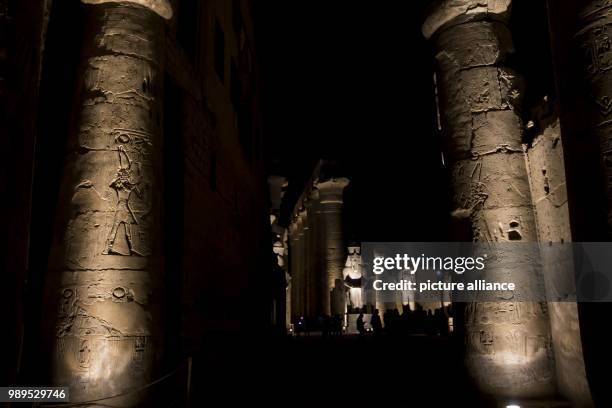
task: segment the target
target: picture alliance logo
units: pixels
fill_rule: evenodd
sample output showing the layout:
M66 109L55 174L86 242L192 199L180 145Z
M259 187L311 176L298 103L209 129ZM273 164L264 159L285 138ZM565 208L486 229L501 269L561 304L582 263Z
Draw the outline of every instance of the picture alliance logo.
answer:
M389 257L375 256L373 259L373 266L372 270L374 274L379 275L387 271L408 271L412 276L418 271L446 271L453 272L460 275L468 271L482 271L485 267L486 254L476 257L458 257L426 256L422 253L420 256L414 257L407 254L396 254L395 256Z

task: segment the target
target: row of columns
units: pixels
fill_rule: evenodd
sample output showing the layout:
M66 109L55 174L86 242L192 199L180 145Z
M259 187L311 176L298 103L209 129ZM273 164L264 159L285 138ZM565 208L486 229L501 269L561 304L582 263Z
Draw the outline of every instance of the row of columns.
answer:
M57 222L58 240L54 242L47 283L47 326L44 332L53 345L53 384L70 385L73 401L93 399L145 385L150 380L161 346L155 328L163 327L158 308L158 283L161 273L161 176L164 19L171 18L172 11L168 0L81 0L90 5L91 23L83 37L82 72L75 111L76 128L72 136L62 183L60 209ZM505 56L511 49L510 35L503 24L509 13L511 0L480 2L441 1L424 26L424 33L436 43L443 123L448 136L453 175L455 216L468 219L478 239L536 240L525 166L519 157L522 124L516 110L520 105L520 79L504 65ZM349 180L341 178L317 181L301 201L290 226L292 315L344 313L343 301L332 297L333 289L342 283L344 252L342 232L342 192ZM504 324L483 323L485 315L492 312L489 305L477 304L468 310L468 336L473 347L468 358L481 386L488 391L530 396L548 395L553 387L549 357L544 352L525 359L515 353L510 344L502 342L495 351L512 359L498 368L499 361L488 357L493 339L506 338ZM582 16L583 28L577 35L592 52L592 65L585 66L595 102L590 119L602 145L602 164L608 173L609 113L609 47L610 1L592 1ZM530 317L511 326L522 333L534 333L542 338L544 348L549 335L545 316L535 306L521 305L532 309L521 315ZM138 396L125 397L124 405L136 405ZM533 379L532 372L541 378L532 386L527 381ZM500 222L504 228L485 228ZM516 188L511 191L505 188L510 183Z
M344 287L342 272L344 266L345 256L342 222L343 190L350 182L345 178L332 178L330 179L313 181L304 192L296 205L289 228L291 285L291 308L293 317L343 314L345 310ZM340 292L341 288L342 296L333 295Z

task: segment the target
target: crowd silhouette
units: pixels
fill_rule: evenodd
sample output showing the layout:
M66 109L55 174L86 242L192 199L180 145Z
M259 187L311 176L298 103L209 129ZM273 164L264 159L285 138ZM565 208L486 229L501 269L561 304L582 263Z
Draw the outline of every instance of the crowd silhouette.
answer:
M384 334L389 336L412 335L449 336L449 320L453 315L452 306L448 306L425 310L420 304L416 304L414 311L408 305L404 306L401 313L397 308L385 310L382 317L378 309L374 309L368 321L364 310L360 311L356 321L356 329L360 336L365 336L371 332L375 337ZM311 332L321 332L322 337L334 337L343 335L345 322L342 315L326 315L315 318L310 318L302 316L293 320L294 331L297 336L310 336Z

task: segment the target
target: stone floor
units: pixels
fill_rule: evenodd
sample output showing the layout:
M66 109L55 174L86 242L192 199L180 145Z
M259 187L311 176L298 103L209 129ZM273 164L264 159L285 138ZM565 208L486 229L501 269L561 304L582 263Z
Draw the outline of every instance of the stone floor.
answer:
M192 383L194 390L192 404L199 406L217 398L227 401L228 405L246 399L253 403L263 402L267 406L286 406L312 404L323 407L333 402L339 406L377 406L424 407L447 406L465 407L488 406L484 401L478 399L467 381L459 353L449 339L437 337L415 336L396 338L385 336L360 338L354 335L326 339L315 333L309 337L296 337L239 344L235 341L226 340L207 346L207 353L194 359Z

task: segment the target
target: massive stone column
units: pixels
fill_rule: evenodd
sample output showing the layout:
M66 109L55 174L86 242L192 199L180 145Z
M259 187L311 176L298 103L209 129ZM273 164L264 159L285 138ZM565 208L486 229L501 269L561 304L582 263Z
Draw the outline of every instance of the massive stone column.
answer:
M311 294L313 301L313 316L320 316L324 314L323 290L324 284L324 260L322 256L322 245L321 210L319 194L318 190L313 188L309 193L309 201L311 206L309 211L311 215L309 219L311 227L311 235L312 239L310 256L311 260Z
M305 225L305 218L303 212L298 213L298 241L297 239L298 247L298 265L297 263L299 285L298 300L300 315L305 316L306 314L306 287L305 260L305 233L304 229Z
M299 291L298 266L298 244L297 225L294 220L289 227L289 251L290 265L289 269L291 277L290 293L291 303L291 320L298 318L300 314L298 306L299 298L298 291Z
M311 281L312 281L311 270L311 261L310 254L311 256L312 235L309 209L310 205L306 200L303 204L304 208L300 211L299 216L302 221L301 248L301 268L303 279L304 316L311 316L312 312Z
M304 263L304 220L302 216L296 215L294 223L292 227L291 253L292 281L292 308L294 312L294 316L298 318L305 315L305 286Z
M71 402L87 401L125 393L123 397L102 402L127 406L143 405L146 400L146 392L133 392L156 378L155 367L164 348L159 333L164 329L159 308L162 297L159 283L162 272L161 218L162 178L162 127L164 18L171 18L172 11L167 0L135 0L120 2L101 0L82 0L89 4L87 30L83 35L82 67L74 107L74 130L69 139L63 175L55 236L47 279L45 335L53 346L50 384L71 386Z
M504 21L508 15L510 1L448 1L440 1L425 23L423 32L434 41L438 70L438 87L442 126L446 142L446 153L451 174L453 218L470 227L474 241L485 242L538 241L525 160L521 143L523 126L519 115L521 91L521 79L503 64L507 55L513 51L511 37ZM469 304L466 309L466 361L469 371L482 391L501 399L542 398L555 394L555 387L550 334L546 304L501 300L497 302L481 302ZM523 273L515 255L500 252L487 262L487 271L515 282L518 287L535 287L538 277Z
M605 180L605 187L607 195L608 236L612 236L612 0L593 0L585 2L586 6L581 11L579 18L580 29L576 35L576 40L584 55L584 59L578 62L583 64L584 80L577 78L578 83L584 83L588 96L585 101L584 111L587 115L580 120L587 122L600 146L601 165Z
M316 285L317 279L315 271L315 265L316 259L315 257L316 247L315 212L314 203L309 197L304 203L306 215L307 214L305 222L305 262L306 286L307 308L307 315L313 317L317 315L317 291Z
M561 293L574 286L573 260L569 249L572 240L566 184L566 174L563 153L565 147L562 141L559 119L549 117L540 120L538 126L542 131L531 143L526 155L539 239L545 243L555 243L554 246L544 244L541 258L547 297L551 300L548 304L552 338L555 360L557 384L559 393L576 407L593 407L586 375L577 304L573 302L556 302Z
M324 268L325 280L322 294L324 305L323 311L327 314L344 314L344 296L331 296L335 293L339 294L339 290L344 288L342 272L346 255L343 237L342 220L343 190L349 183L348 178L333 178L316 183L316 187L319 192L319 201L321 216L321 233L324 262Z

